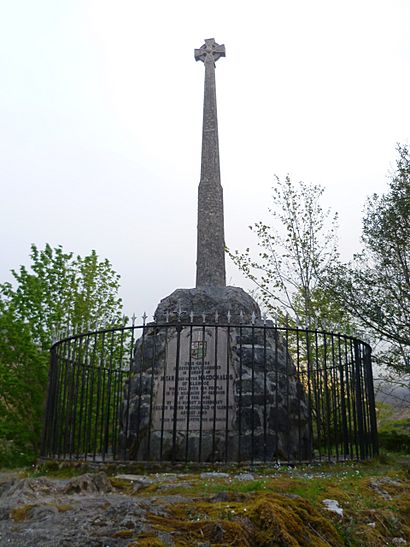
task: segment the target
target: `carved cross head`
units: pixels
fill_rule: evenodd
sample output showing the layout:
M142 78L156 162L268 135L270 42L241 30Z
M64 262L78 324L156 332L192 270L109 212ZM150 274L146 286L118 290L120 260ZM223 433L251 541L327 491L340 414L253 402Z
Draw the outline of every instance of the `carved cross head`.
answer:
M220 45L215 42L214 37L209 39L205 39L205 44L199 49L195 49L194 55L196 61L201 61L205 63L211 63L214 65L217 60L221 57L225 57L225 48L224 44Z

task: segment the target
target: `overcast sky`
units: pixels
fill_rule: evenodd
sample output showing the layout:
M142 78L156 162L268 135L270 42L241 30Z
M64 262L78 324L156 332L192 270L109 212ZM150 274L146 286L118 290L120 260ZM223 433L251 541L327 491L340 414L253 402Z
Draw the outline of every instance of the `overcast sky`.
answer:
M254 244L247 225L266 217L274 174L326 186L324 203L340 214L340 243L345 258L358 249L363 205L368 194L385 191L389 169L395 164L395 142L410 143L410 2L406 0L215 1L67 0L3 0L0 9L0 155L1 199L0 232L0 282L10 279L9 270L27 262L31 243L58 245L85 256L94 248L101 257L107 257L122 277L122 295L127 313L153 313L159 300L178 288L195 286L197 186L199 182L204 65L195 62L193 52L210 36L226 46L226 58L218 61L216 71L222 182L224 189L226 243L233 249ZM232 264L228 264L228 282L244 287L249 286Z

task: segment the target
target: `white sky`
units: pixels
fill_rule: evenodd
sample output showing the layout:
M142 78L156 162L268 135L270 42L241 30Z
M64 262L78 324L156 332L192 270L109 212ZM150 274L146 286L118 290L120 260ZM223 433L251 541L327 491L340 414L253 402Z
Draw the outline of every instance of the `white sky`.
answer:
M368 194L386 190L386 175L395 162L395 142L409 143L410 124L410 2L406 0L316 0L192 1L172 0L3 0L0 6L0 170L1 198L0 231L0 282L10 279L9 270L27 262L31 242L43 248L45 241L84 256L94 248L100 256L109 258L122 277L122 293L126 313L153 313L157 303L176 288L195 286L197 186L199 182L204 64L195 63L193 53L210 36L226 46L227 57L218 61L216 69L222 181L224 189L226 242L233 250L253 244L247 225L265 218L275 173L326 186L325 204L340 212L340 241L345 258L358 249L363 205ZM228 279L234 285L249 286L228 262Z

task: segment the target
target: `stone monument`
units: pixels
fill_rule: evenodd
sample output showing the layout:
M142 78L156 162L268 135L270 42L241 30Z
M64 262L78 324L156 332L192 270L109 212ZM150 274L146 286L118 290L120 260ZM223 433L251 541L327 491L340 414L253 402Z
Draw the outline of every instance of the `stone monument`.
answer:
M221 461L245 461L308 458L310 450L308 410L303 389L284 342L276 330L267 328L256 302L242 288L226 286L223 196L220 173L215 72L215 62L225 55L225 47L211 38L195 52L195 59L204 63L205 71L201 168L198 196L196 287L191 289L178 289L160 302L155 313L155 322L146 326L143 335L136 343L131 375L126 388L126 401L122 413L122 437L131 459L144 460Z
M207 39L201 48L195 50L195 59L203 62L205 66L205 74L202 143L201 168L201 175L198 192L197 256L196 287L226 287L223 194L220 178L219 148L216 95L215 72L215 62L221 57L225 57L225 46L216 44L214 39Z

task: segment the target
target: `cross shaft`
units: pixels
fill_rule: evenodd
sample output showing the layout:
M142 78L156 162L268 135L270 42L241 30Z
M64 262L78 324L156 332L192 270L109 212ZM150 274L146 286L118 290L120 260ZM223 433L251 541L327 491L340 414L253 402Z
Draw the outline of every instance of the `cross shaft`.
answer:
M220 167L215 76L215 62L221 57L225 57L225 46L217 44L212 38L205 40L205 44L195 51L195 59L203 62L205 66L205 74L201 166L201 176L198 191L197 258L196 287L226 287L223 197L223 191L220 181Z

